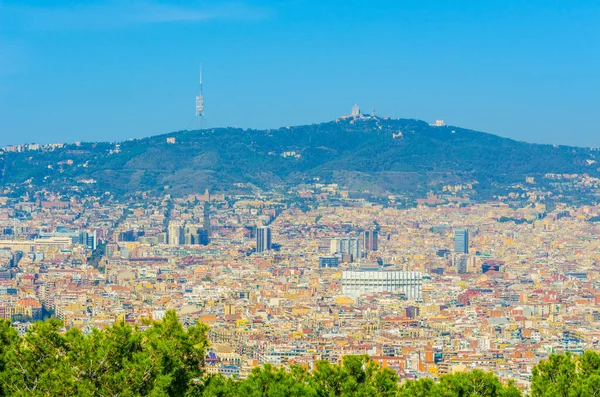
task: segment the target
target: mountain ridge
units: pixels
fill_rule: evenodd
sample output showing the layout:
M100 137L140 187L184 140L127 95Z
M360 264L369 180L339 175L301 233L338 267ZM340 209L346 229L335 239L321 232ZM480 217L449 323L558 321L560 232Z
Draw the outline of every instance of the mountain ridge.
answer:
M45 151L7 152L0 157L0 185L33 188L72 185L80 186L81 190L108 191L123 194L140 191L159 192L169 191L181 195L210 189L225 192L239 191L239 184L249 183L262 189L278 189L284 191L292 187L318 180L324 183L336 183L351 191L367 191L375 195L403 194L420 195L448 184L474 186L472 195L491 195L493 191L501 191L512 184L525 182L526 177L540 178L549 173L588 174L595 177L600 176L597 161L598 153L590 148L528 143L483 132L452 126L432 126L421 120L368 117L355 119L342 119L316 124L266 129L217 128L204 130L186 130L118 142L83 142Z

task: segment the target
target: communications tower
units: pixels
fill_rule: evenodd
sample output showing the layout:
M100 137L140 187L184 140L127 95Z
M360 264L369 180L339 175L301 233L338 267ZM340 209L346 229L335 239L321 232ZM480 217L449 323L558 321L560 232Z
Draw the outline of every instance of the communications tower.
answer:
M200 129L202 129L202 124L204 113L204 101L202 89L202 68L200 68L199 92L199 93L196 97L196 117L198 118L199 128Z

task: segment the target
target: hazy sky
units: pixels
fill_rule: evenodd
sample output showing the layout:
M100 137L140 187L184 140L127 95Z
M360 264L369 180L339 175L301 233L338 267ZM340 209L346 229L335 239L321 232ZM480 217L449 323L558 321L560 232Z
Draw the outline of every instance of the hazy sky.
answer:
M349 113L355 101L368 113L374 106L380 115L427 120L444 119L447 123L527 141L592 146L600 146L600 2L571 0L487 0L289 1L103 0L85 1L63 0L0 1L0 145L30 142L120 140L186 129L193 117L199 64L203 63L206 126L274 127L326 121Z

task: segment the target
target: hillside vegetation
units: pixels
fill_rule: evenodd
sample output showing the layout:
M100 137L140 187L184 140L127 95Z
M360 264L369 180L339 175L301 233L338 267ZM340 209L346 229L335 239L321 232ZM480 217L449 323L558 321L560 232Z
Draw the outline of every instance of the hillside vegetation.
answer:
M72 144L50 151L27 151L20 153L6 153L0 157L0 184L31 187L75 185L83 189L121 193L140 191L160 192L166 188L175 194L203 191L208 188L214 191L236 191L234 184L249 183L263 189L282 189L319 178L322 182L338 183L352 190L382 194L412 192L425 192L445 184L474 183L477 191L483 193L516 182L524 182L526 176L540 177L547 173L583 173L600 176L595 160L597 153L589 149L524 143L484 133L453 127L432 127L421 120L372 118L363 120L333 122L268 130L248 130L225 128L196 131L184 131L118 143L88 143ZM174 144L167 143L168 136L176 139ZM95 180L91 185L81 182Z

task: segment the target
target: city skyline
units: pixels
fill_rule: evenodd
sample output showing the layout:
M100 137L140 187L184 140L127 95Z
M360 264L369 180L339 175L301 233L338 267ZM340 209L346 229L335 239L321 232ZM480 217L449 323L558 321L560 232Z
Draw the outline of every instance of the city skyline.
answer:
M210 326L203 373L246 379L264 363L283 367L300 364L311 370L323 359L332 363L350 355L365 355L397 377L399 388L408 380L435 379L476 369L493 372L505 385L511 382L524 393L532 389L532 366L542 365L552 353L571 353L574 357L598 348L598 329L600 325L600 281L597 270L600 205L576 205L542 193L539 186L529 185L527 197L517 203L514 195L483 203L455 194L402 209L391 197L387 201L352 198L344 187L316 182L290 190L287 195L268 190L259 195L202 193L183 196L137 194L124 199L97 194L63 196L45 188L31 195L0 195L0 319L11 320L15 334L26 335L36 321L55 316L67 330L79 329L83 336L119 323L140 324L163 319L174 309L184 329L200 323ZM596 192L600 191L600 179L582 181Z

